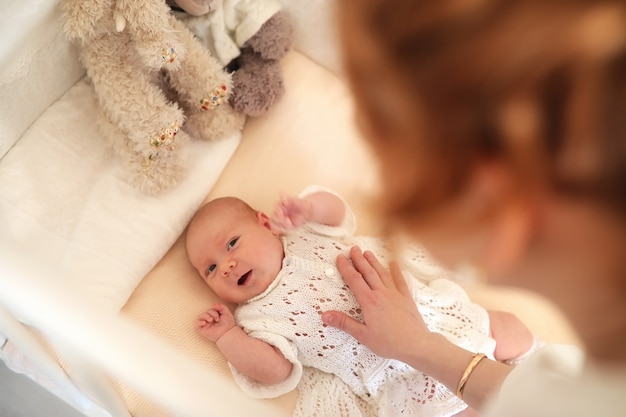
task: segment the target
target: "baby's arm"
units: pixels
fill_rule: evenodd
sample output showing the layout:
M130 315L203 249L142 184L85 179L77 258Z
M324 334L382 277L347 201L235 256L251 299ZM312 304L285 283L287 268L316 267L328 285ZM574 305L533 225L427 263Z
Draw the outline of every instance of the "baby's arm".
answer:
M275 210L272 217L274 224L283 229L292 229L298 227L307 222L311 222L318 223L330 226L340 226L345 218L346 210L344 203L339 197L329 192L323 191L318 191L301 198L290 196L282 196L280 201Z
M292 370L292 363L288 361L280 351L273 346L267 343L249 336L236 324L233 315L225 305L217 304L199 316L195 327L201 335L215 343L218 348L229 362L239 371L250 378L265 384L277 384L286 380Z

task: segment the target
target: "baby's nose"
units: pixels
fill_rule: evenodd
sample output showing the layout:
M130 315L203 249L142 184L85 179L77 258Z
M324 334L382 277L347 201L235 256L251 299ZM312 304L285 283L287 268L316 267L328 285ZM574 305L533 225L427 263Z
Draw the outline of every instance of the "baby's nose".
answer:
M234 259L230 259L222 263L222 276L227 277L232 269L236 266L236 262Z

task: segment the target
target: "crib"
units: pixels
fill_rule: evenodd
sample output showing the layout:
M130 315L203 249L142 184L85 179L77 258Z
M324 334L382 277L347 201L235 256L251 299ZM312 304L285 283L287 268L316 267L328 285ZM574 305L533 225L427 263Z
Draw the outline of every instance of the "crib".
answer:
M58 3L53 0L32 0L28 2L10 1L0 16L3 44L0 50L0 230L0 358L15 372L23 373L87 416L123 416L292 415L297 391L272 400L255 400L245 397L234 383L225 361L213 345L196 334L192 324L197 315L217 300L187 262L182 238L191 215L205 201L223 195L237 195L261 210L270 210L280 192L297 193L311 183L324 185L342 194L356 212L359 233L374 234L380 231L367 202L377 189L376 165L353 122L353 103L342 71L334 26L332 0L282 0L283 9L296 29L296 46L282 62L287 93L273 110L258 118L249 118L241 132L212 142L194 143L189 175L174 190L156 198L142 195L127 183L115 158L101 141L94 122L96 108L93 91L78 58L77 47L66 40L61 31ZM545 342L579 343L570 326L550 303L532 293L469 282L466 287L473 299L486 306L516 312Z

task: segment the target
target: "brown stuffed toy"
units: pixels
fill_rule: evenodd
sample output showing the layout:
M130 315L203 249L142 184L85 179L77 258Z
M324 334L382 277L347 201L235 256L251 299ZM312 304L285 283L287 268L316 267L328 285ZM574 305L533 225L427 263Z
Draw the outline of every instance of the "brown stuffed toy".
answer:
M227 70L233 74L233 90L229 100L235 110L249 116L259 116L268 111L284 94L283 72L279 62L293 46L293 29L282 12L280 3L273 0L171 0L170 4L177 10L176 17L187 25L190 29Z
M165 0L62 0L65 32L68 38L80 40L82 62L93 85L100 108L99 126L128 171L128 181L142 191L154 195L172 187L186 174L185 146L190 137L208 140L222 138L242 129L245 117L233 110L227 100L232 89L231 77L220 64L180 21L173 17Z

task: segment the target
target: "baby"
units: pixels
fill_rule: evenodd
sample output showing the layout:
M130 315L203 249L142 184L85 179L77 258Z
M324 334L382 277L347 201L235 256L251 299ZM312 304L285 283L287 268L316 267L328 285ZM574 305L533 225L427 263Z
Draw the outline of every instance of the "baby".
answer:
M227 360L235 379L245 392L255 397L270 398L289 392L297 386L305 367L312 367L337 376L381 416L452 416L468 407L443 385L403 363L379 357L346 333L323 325L320 315L325 311L338 310L361 320L359 306L335 265L338 254L349 255L351 248L356 245L372 252L381 260L390 257L381 239L353 236L356 222L350 209L338 195L319 187L310 187L297 198L284 196L271 217L234 197L219 198L202 206L190 222L186 238L187 251L190 262L213 291L223 300L237 305L233 315L227 306L218 303L199 316L196 326L200 334L216 344ZM419 280L425 257L423 252L413 257L414 264L402 265L405 278L429 329L442 334L454 343L470 351L483 353L499 361L510 361L524 354L533 346L534 336L515 316L503 312L489 311L471 302L460 286L448 279L437 279L425 283Z

